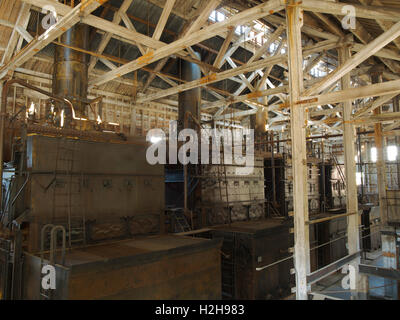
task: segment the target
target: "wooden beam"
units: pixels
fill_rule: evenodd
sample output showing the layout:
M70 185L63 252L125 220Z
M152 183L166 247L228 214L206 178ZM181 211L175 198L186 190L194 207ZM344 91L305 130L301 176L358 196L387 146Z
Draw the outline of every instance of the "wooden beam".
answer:
M200 79L185 83L175 87L167 89L151 95L147 95L137 102L144 102L159 99L173 94L220 81L249 72L256 70L260 70L268 66L272 66L282 62L287 61L287 54L281 54L270 57L247 64L241 66L234 69L230 69L219 73L214 73ZM330 48L335 48L338 44L334 41L327 40L304 49L304 54L312 54Z
M373 41L367 45L355 55L351 58L344 64L331 73L326 77L319 83L312 87L306 90L304 94L306 96L317 94L328 87L331 84L339 80L346 74L355 68L364 61L373 55L388 44L399 36L400 36L400 22L398 22L390 29L377 38Z
M355 4L351 4L356 10L357 18L376 19L387 20L396 22L400 21L400 10L396 9L392 7L372 6L364 6ZM336 3L331 1L311 0L303 0L302 7L304 10L308 11L331 14L341 16L345 16L346 12L343 8L349 4L347 3Z
M358 192L356 178L355 147L356 134L354 125L350 123L352 112L352 102L348 100L343 103L343 136L344 156L346 187L346 208L347 212L351 212L358 213ZM349 216L347 220L348 250L349 256L360 251L360 239L359 235L360 217L357 213ZM360 258L351 261L351 264L355 272L349 275L353 278L349 281L356 284L356 288L352 288L360 292L366 289L364 285L365 281L361 282L358 267L360 262ZM345 64L351 57L350 47L346 46L339 49L339 61L340 65ZM343 90L351 88L351 78L349 72L341 80L341 85Z
M2 58L1 64L4 64L9 62L14 52L18 42L19 37L18 30L17 28L22 26L22 28L27 21L28 21L30 14L30 9L31 5L24 3L22 3L17 20L14 26L10 39L8 40L6 50Z
M375 110L375 109L379 108L393 98L399 94L395 93L393 94L391 94L380 97L377 99L371 102L366 106L360 110L359 110L353 115L353 119L359 118L360 117L370 112Z
M221 2L214 0L209 2L204 8L199 8L196 14L196 21L187 21L183 27L183 31L178 35L178 38L181 38L188 34L189 31L194 32L192 31L197 31L208 18L212 10L214 10L216 6ZM155 68L155 71L161 71L164 67L169 59L168 57L159 60ZM155 78L155 75L151 74L147 80L142 90L143 93L145 93L147 89ZM193 28L198 28L196 30Z
M153 49L163 47L165 43L156 40L143 34L134 31L116 24L112 22L98 17L94 15L89 15L84 17L83 16L81 22L103 31L108 32L125 40L125 41L137 46L139 44ZM22 0L22 1L42 8L45 6L52 6L56 11L58 15L63 16L68 15L72 8L55 0Z
M302 12L300 6L301 1L295 0L290 0L289 4L286 9L288 46L289 50L289 57L288 61L289 69L290 101L290 115L292 146L293 193L294 229L294 260L296 280L296 296L297 300L308 300L308 291L307 276L310 272L310 258L309 227L305 225L309 219L308 214L307 161L305 119L303 110L296 103L301 96L303 89L303 60L301 34L301 28L304 22Z
M132 4L133 0L124 0L121 6L117 12L115 12L112 22L113 23L118 25L120 23L121 19L121 13L126 11L130 6ZM102 35L99 45L98 45L96 53L101 54L103 53L108 44L112 37L112 33L108 32L106 32L106 33ZM96 56L92 56L90 60L89 67L89 73L92 71L96 64L97 60Z
M228 49L233 37L235 33L235 29L234 27L230 27L228 34L228 35L224 41L224 42L221 47L215 60L213 66L219 68L221 68L223 63L224 63L223 59Z
M167 0L164 6L162 13L155 30L153 34L152 38L156 40L159 40L161 36L165 26L168 20L170 14L172 10L176 0Z
M4 67L0 69L0 78L2 78L8 71L20 66L34 56L38 52L45 47L71 27L77 23L84 17L88 15L102 4L96 1L87 0L87 1L81 3L71 10L67 15L62 18L54 25L37 38L33 40L11 59ZM102 0L103 3L108 0Z
M348 100L353 101L362 98L373 97L392 94L400 92L400 80L393 80L395 81L390 81L372 85L348 89L333 92L316 96L308 97L304 97L296 103L306 107L331 104L344 102Z
M150 51L145 55L127 64L109 72L103 76L93 80L89 83L90 86L102 84L122 75L129 73L161 59L174 54L188 47L212 37L220 32L227 30L228 28L250 20L257 19L280 10L283 8L279 0L271 0L266 3L261 4L257 6L237 14L221 22L213 24L193 33L191 33L184 37L162 47L154 51Z
M312 59L311 60L307 65L304 70L304 74L307 75L322 59L327 55L325 54L327 53L323 52L318 54Z
M288 91L288 86L282 86L280 87L276 87L276 88L259 91L256 91L248 94L237 96L228 97L228 98L214 102L206 104L203 104L202 109L206 109L217 108L224 106L228 106L235 103L247 101L245 100L252 100L271 95L275 95L281 93L287 93Z
M342 29L340 28L330 20L328 16L327 16L322 13L314 12L314 15L318 17L318 19L322 21L323 23L329 30L331 32L342 38L346 36L345 35Z
M398 60L400 56L398 53L393 50L387 49L383 49L376 54L385 65L392 71L396 73L400 70L398 66L394 61L387 60L392 59ZM352 34L360 40L363 45L367 44L375 39L370 35L370 34L364 27L358 19L356 21L356 28L349 30ZM364 46L359 44L354 42L353 47L354 51L360 51L362 48ZM340 17L336 17L339 22L341 22Z
M267 51L268 54L271 44L278 40L279 36L281 36L283 31L285 30L285 26L280 25L268 38L266 42L260 47L248 61L248 63L259 60ZM265 55L268 56L269 54Z
M376 19L377 22L382 29L383 31L387 31L389 29L393 26L393 22L384 20ZM374 0L373 3L375 5L384 6L383 3L379 0ZM400 39L397 39L393 41L399 50L400 48ZM362 5L367 6L368 4L366 0L359 0L359 1Z
M221 0L209 0L206 5L201 11L196 19L187 29L182 36L183 37L190 36L190 34L197 31L202 27L203 27L206 22L208 19L211 13L221 2Z

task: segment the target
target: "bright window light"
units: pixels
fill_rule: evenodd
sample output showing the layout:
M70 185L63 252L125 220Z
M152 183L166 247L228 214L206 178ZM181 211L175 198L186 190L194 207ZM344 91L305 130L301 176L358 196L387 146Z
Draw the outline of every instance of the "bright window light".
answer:
M235 32L237 35L241 35L242 33L242 26L237 26L235 30Z
M60 117L60 126L63 127L64 125L64 108L61 112Z
M254 28L259 31L261 31L263 27L260 23L256 22L258 23L255 23Z
M32 115L35 113L35 104L32 102L29 109L29 114Z
M388 160L391 161L396 161L398 153L398 151L397 146L388 146L387 148L387 152Z
M217 21L220 22L225 20L225 15L223 13L219 12L217 12Z
M213 10L210 15L209 17L209 21L210 20L214 22L216 21L216 12L217 11Z
M371 150L371 158L372 162L376 162L377 160L377 151L376 147L372 147Z

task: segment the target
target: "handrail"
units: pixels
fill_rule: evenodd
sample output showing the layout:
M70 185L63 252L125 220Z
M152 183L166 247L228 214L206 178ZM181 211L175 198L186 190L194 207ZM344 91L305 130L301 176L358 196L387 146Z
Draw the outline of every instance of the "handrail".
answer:
M56 235L58 230L62 231L62 265L64 265L65 261L66 240L66 231L64 227L62 226L54 226L51 231L50 248L50 263L53 264L55 263L55 253L57 244L57 240Z

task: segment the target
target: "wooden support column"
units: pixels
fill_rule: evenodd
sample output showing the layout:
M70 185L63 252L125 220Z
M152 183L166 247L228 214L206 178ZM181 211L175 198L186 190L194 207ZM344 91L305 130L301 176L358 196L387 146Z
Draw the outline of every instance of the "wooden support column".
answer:
M398 265L398 257L396 243L396 235L395 228L389 227L386 226L385 230L382 233L382 246L383 262L384 268L389 269L397 269ZM384 286L385 297L396 300L398 299L396 287L398 284L395 280L391 279L385 278L384 282L385 288Z
M348 213L358 212L358 193L356 181L355 144L356 134L354 125L351 123L352 113L352 101L349 100L343 103L343 137L344 151L345 155L344 159L346 179L346 207ZM348 250L349 256L360 251L360 233L359 235L360 217L358 214L354 214L347 217ZM350 281L350 283L354 283L356 292L361 294L354 294L355 298L365 299L368 289L368 280L366 276L360 276L359 271L360 258L358 258L349 264L353 267L354 273L350 271L350 277L354 277ZM343 64L351 58L351 41L347 41L338 51L340 64ZM351 78L349 72L341 80L342 90L351 88Z
M136 134L136 107L132 107L131 112L131 120L130 131L130 135L133 136Z
M396 96L393 100L393 112L400 112L400 104L399 102L400 96ZM397 188L400 189L400 166L398 161L397 164ZM397 147L400 146L400 139L397 135L396 137L396 145ZM399 289L400 291L400 287L399 285ZM399 297L400 299L400 296Z
M382 236L381 234L382 249L384 260L384 268L396 268L396 263L393 264L393 255L396 250L396 240L391 233L394 232L393 228L388 226L388 215L386 187L387 183L385 159L385 141L383 136L382 123L376 123L374 130L375 145L377 152L377 159L376 163L377 173L377 178L379 201L381 224L381 228ZM383 66L374 66L371 71L371 77L372 83L382 83ZM394 292L393 290L394 282L389 279L385 279L384 282L385 287L384 288L385 296L393 296ZM378 115L381 114L381 108L374 109L374 115ZM393 245L395 250L393 252ZM394 246L393 244L393 238L394 239Z
M141 136L145 136L145 130L144 125L145 127L144 116L144 111L145 110L141 109Z
M377 152L377 159L376 163L377 171L377 179L379 199L380 212L381 222L381 226L384 227L387 225L386 185L385 157L384 152L384 138L382 132L382 123L376 123L374 130L375 145ZM372 67L371 74L371 79L373 84L381 83L382 81L383 66ZM378 115L381 114L381 108L374 109L374 115Z
M306 128L304 109L295 103L300 100L303 89L303 68L301 32L301 28L303 24L303 15L300 5L301 1L295 0L291 0L286 8L287 20L287 33L289 53L289 57L288 61L289 67L290 99L292 151L294 218L294 236L295 240L294 255L294 260L296 279L296 298L299 300L308 300L308 295L307 274L310 274L310 257L309 228L306 224L308 221L308 203L307 180Z

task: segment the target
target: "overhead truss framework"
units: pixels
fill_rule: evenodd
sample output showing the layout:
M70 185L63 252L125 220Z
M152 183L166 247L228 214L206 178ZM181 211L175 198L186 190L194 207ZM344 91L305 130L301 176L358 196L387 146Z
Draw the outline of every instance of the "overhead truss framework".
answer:
M144 88L143 93L156 75L172 87L152 94L138 94L137 104L159 100L196 87L204 87L219 101L203 104L204 108L215 113L216 118L224 117L224 112L239 118L255 112L260 105L256 101L267 92L277 97L287 106L288 98L285 94L285 87L288 83L288 78L278 79L281 83L277 85L270 82L271 71L276 65L288 71L288 60L284 30L288 27L286 19L281 18L290 0L271 0L227 17L222 21L210 24L206 22L211 12L221 4L220 0L209 1L204 8L199 8L178 39L170 43L159 41L165 29L166 23L176 3L172 0L166 1L152 36L145 35L137 32L126 12L130 6L134 6L134 0L124 0L116 12L111 22L91 13L106 1L86 0L74 9L55 0L22 0L24 4L19 18L14 27L14 33L20 36L19 43L14 54L8 47L4 60L8 57L0 70L0 76L3 77L22 65L71 26L80 21L98 29L103 35L97 51L91 55L90 72L98 59L111 70L101 75L91 75L90 86L97 87L140 69L148 70L147 66L154 62L159 62L155 70L151 74ZM315 101L312 95L321 94L317 110L311 112L312 116L323 115L323 119L309 123L317 124L327 120L330 128L338 127L330 117L339 101L330 100L326 104L322 98L331 91L336 95L337 83L346 73L353 72L369 58L375 56L388 66L388 73L400 70L399 40L400 28L400 10L393 8L384 8L380 2L374 2L375 6L368 5L368 1L360 0L358 4L353 5L357 19L363 18L376 20L384 32L374 40L358 22L362 32L342 29L338 22L344 15L346 3L327 1L304 0L298 3L306 16L311 12L326 26L326 31L317 30L312 26L305 24L301 28L304 38L314 43L311 50L303 49L303 59L311 59L304 69L305 89L299 103L309 107L313 106L303 101ZM201 80L183 84L159 73L170 57L176 56L191 60L200 65L204 76ZM58 15L62 17L55 26L39 37L34 38L25 30L31 6L42 8L48 6L54 7ZM332 52L340 49L344 42L344 36L351 31L362 43L351 42L350 50L355 53L347 62L323 77L310 76L310 72L332 59ZM118 66L101 55L112 37L138 47L141 57ZM223 36L225 40L211 65L196 60L191 47L216 36ZM209 84L229 79L242 85L227 97L210 88ZM258 46L253 39L260 35L253 27L261 19L276 26L276 30L265 36L267 41ZM245 63L239 65L231 59L233 53L239 48L250 44L253 48L253 56ZM278 116L282 115L282 110L289 111L281 106L268 108ZM242 109L235 111L235 105L238 101L250 107L247 112ZM276 45L277 41L281 44L273 57L269 53L270 45ZM352 75L352 82L363 83L363 74ZM241 36L235 33L237 27L244 25L249 27ZM376 103L363 111L364 116L381 105ZM28 45L19 50L22 39L28 40ZM262 82L268 85L264 90L260 90ZM219 70L224 63L227 67L224 72ZM381 100L384 104L393 93L389 92L385 101ZM249 90L250 94L241 96L244 90ZM253 30L253 35L249 37L249 30ZM386 46L392 42L395 46Z

